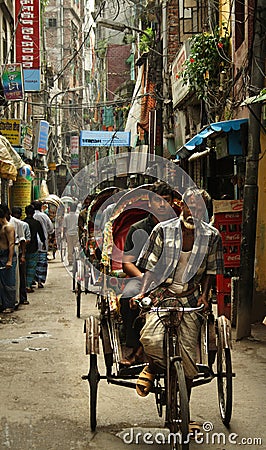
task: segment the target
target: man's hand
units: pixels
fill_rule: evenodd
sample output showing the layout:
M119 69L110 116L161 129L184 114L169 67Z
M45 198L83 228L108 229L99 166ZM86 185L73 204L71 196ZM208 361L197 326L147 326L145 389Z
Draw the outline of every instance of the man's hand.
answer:
M198 299L197 306L201 306L199 305L204 304L204 311L205 311L209 308L209 304L208 299L206 295L202 294Z
M7 269L10 269L12 266L12 261L7 261L5 266L6 266Z
M144 296L144 294L139 294L134 297L132 297L129 301L130 310L131 309L137 309L138 306L137 301L141 300Z

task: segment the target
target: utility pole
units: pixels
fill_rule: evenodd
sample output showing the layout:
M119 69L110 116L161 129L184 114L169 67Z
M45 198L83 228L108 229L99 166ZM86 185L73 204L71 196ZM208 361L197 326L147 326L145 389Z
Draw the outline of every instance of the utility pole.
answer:
M251 336L251 322L253 297L254 266L256 235L257 213L258 187L258 171L260 148L260 133L261 103L255 103L250 105L254 114L250 114L248 140L248 153L246 161L246 171L244 192L241 252L241 261L239 281L239 290L238 309L236 329L236 336L237 340ZM265 0L257 0L254 17L254 33L252 53L251 86L255 86L259 91L264 87L265 77L264 72L265 66L266 38L265 29L266 17Z

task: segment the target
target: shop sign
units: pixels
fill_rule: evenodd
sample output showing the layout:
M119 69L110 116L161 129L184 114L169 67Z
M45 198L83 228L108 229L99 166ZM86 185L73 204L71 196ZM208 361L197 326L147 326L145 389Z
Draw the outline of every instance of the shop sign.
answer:
M17 178L13 185L12 191L13 199L13 204L22 208L23 212L23 217L25 217L24 210L25 212L25 206L29 205L31 202L31 189L32 183L23 177L21 176L17 176Z
M182 67L185 61L188 57L190 53L190 42L186 41L180 50L178 54L173 62L172 66L171 83L172 87L173 107L177 106L182 100L186 97L190 90L190 85L187 81L185 85L183 82L183 78L179 75L182 71Z
M126 147L130 146L130 132L116 131L94 131L82 130L80 137L80 146L87 147L109 147L113 146Z
M12 146L20 146L21 144L21 120L17 119L1 119L0 122L0 133L9 141Z
M4 96L7 101L13 101L22 100L24 97L24 88L23 77L22 64L17 63L2 65L2 81Z
M41 87L40 78L40 0L15 0L15 17L20 18L17 22L15 34L16 38L16 61L22 63L24 79L24 88L26 92L35 91L39 91Z

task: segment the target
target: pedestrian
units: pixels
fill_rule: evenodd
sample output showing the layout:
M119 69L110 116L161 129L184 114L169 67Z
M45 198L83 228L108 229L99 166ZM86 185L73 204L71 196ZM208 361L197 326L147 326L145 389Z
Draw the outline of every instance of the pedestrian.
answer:
M140 293L136 298L142 298L148 291L155 303L166 298L175 298L185 306L197 307L202 303L207 310L212 277L223 272L223 253L221 236L217 230L204 221L206 213L203 191L190 188L183 193L181 205L182 211L180 217L159 224L154 228L148 241L138 261L138 267L146 271ZM165 367L163 344L164 329L157 314L151 313L142 329L140 340L144 347L149 363L139 375L136 388L138 394L144 397L150 392L158 367ZM194 377L197 373L196 361L198 340L201 323L199 314L184 314L177 330L189 397ZM131 301L132 308L136 306L134 297Z
M78 233L79 241L81 244L85 238L86 240L87 230L86 232L87 215L88 209L93 199L93 196L88 194L84 201L80 212L78 218Z
M69 213L64 216L63 227L63 232L66 239L67 244L68 256L68 261L69 265L73 265L73 256L74 248L79 245L78 228L78 220L79 216L77 212L76 211L77 204L75 203L71 203Z
M38 260L36 270L35 279L38 284L38 288L43 288L46 281L48 268L48 241L49 235L53 233L53 225L50 219L46 213L42 212L42 202L35 199L32 203L35 210L34 219L38 220L41 224L44 232L45 238L45 248L42 242L38 239Z
M17 225L18 223L20 228L22 224L25 240L20 240L18 251L18 257L19 279L19 303L24 305L29 304L27 297L26 282L26 247L28 242L30 242L31 236L29 225L23 221L21 221L22 213L22 208L17 206L13 206L11 211L11 215L10 222L14 224L15 218ZM16 225L15 228L16 230Z
M137 260L148 238L156 224L160 222L174 217L175 213L171 207L173 199L173 192L170 186L164 182L155 182L149 193L149 213L147 217L137 222L131 226L126 237L124 248L123 261L123 272L127 274L131 279L126 285L122 293L120 300L120 310L123 321L126 343L126 347L133 349L132 353L127 357L120 361L122 365L130 365L138 362L142 355L143 350L139 340L139 336L142 325L142 320L137 320L138 310L130 309L129 300L140 292L142 281L142 277L144 274L136 265Z
M10 313L14 312L16 301L16 266L15 243L15 229L13 225L8 222L6 215L6 205L0 205L0 297L1 309L3 313Z
M31 234L31 239L26 245L26 289L28 293L34 292L33 287L33 283L35 279L37 263L38 263L38 237L42 244L42 248L45 249L45 236L44 231L40 222L33 217L35 212L33 205L29 205L25 207L26 218L24 220L29 226Z

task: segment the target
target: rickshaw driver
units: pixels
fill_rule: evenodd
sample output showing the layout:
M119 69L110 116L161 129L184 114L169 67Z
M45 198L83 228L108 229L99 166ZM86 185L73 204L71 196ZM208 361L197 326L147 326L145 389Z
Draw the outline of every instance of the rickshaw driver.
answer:
M174 297L185 306L194 307L203 303L207 310L212 277L217 274L223 274L223 251L220 233L213 227L202 220L207 209L204 206L204 191L189 187L182 196L180 217L158 224L154 229L138 261L138 265L141 269L146 271L139 295L131 299L131 307L136 307L135 300L143 298L151 290L150 296L154 301ZM164 357L163 342L164 328L157 314L147 314L146 322L141 332L140 340L143 345L145 353L148 357L149 365L144 368L137 381L136 390L138 394L143 397L147 396L153 384L154 379L159 367L164 367ZM196 313L183 315L181 323L178 328L179 344L184 368L189 399L193 380L197 372L196 362L198 338L201 324L199 317ZM155 280L154 291L152 284Z
M120 310L123 320L126 342L126 347L134 349L131 355L121 360L121 364L126 365L130 365L138 362L143 353L142 345L139 343L140 332L142 325L141 321L136 320L139 311L130 309L129 302L130 298L139 293L142 283L143 273L135 264L148 238L156 224L175 216L174 211L168 205L172 205L173 199L173 192L171 187L165 182L155 182L149 194L149 208L150 212L148 216L134 224L130 228L127 235L124 247L123 264L123 271L127 276L132 278L126 285L120 299Z

